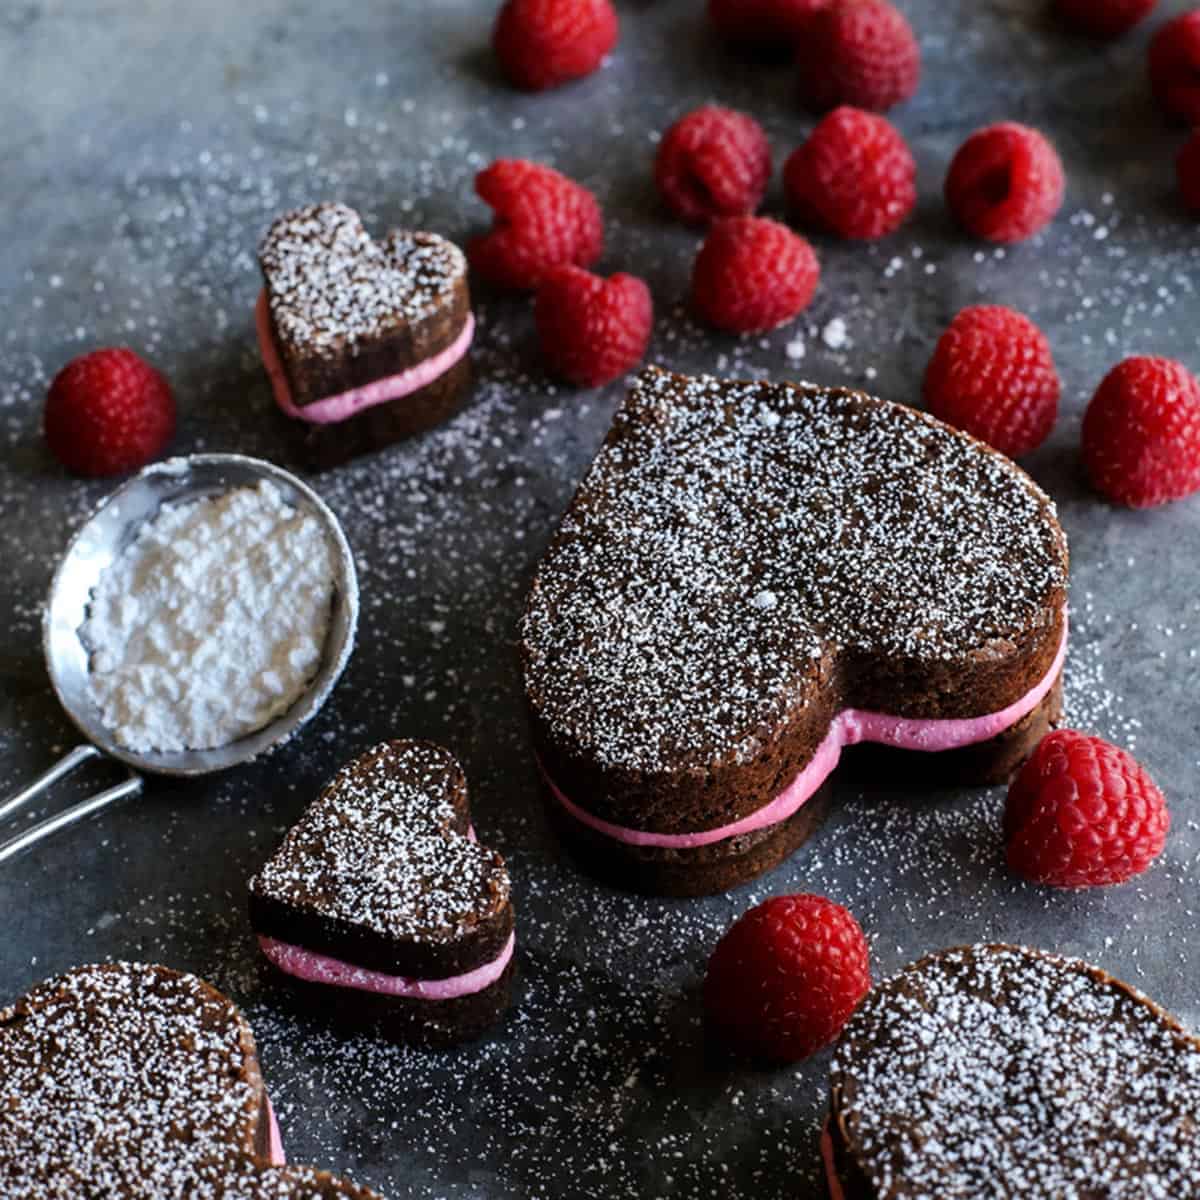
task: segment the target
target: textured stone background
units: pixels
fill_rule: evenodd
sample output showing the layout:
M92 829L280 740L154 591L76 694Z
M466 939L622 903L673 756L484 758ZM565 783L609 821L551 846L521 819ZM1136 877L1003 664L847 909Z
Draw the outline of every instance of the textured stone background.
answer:
M1180 139L1151 106L1142 66L1150 28L1187 5L1164 1L1154 22L1115 46L1100 48L1055 30L1040 0L906 1L927 62L920 96L894 115L920 160L921 208L904 232L871 248L817 242L825 274L814 308L794 327L743 342L706 334L681 307L696 236L664 219L649 181L655 136L671 118L710 97L748 109L768 127L779 163L812 124L793 104L790 72L746 68L710 41L696 0L619 0L624 38L604 71L570 89L531 98L503 87L488 56L491 2L216 0L188 6L130 0L5 1L0 9L0 156L5 230L0 258L0 563L0 793L47 765L74 737L50 694L39 649L38 613L56 556L106 486L68 480L40 444L40 408L47 380L71 355L122 341L144 351L173 378L183 415L175 451L225 448L289 462L287 440L253 350L254 244L273 215L295 202L338 197L359 206L375 228L406 222L462 238L487 219L470 186L474 171L499 154L551 161L597 190L609 219L605 270L636 269L652 284L659 312L653 358L676 367L865 385L892 399L917 401L921 371L940 328L961 305L986 298L1025 309L1050 334L1065 383L1064 413L1052 439L1026 465L1059 502L1074 550L1074 638L1067 693L1073 722L1135 748L1168 793L1176 822L1163 861L1133 886L1080 896L1024 888L1002 869L999 791L890 795L842 787L836 816L787 866L734 895L698 902L645 902L592 886L561 859L544 829L524 739L511 637L528 573L605 428L620 387L579 394L556 388L539 371L525 302L487 299L481 306L480 385L472 407L444 430L316 481L345 523L360 562L365 605L359 650L332 702L302 738L264 763L189 785L154 782L146 795L0 869L0 997L79 962L121 955L201 972L247 1007L292 1157L348 1170L392 1197L784 1197L814 1193L827 1055L790 1071L745 1070L704 1054L696 990L706 956L731 918L765 895L813 888L850 905L870 932L878 975L943 944L998 937L1081 954L1142 986L1192 1024L1200 1024L1195 884L1200 500L1145 514L1114 511L1087 492L1075 458L1081 409L1105 370L1127 352L1167 353L1198 367L1197 231L1174 201L1171 159ZM524 1002L493 1040L439 1057L346 1039L288 1014L285 996L261 973L244 915L244 881L338 762L384 735L433 736L461 755L473 781L478 828L510 857L520 909ZM1048 233L1008 253L968 244L946 220L939 187L948 156L972 127L1002 117L1036 122L1058 140L1070 177L1067 207ZM823 336L839 317L849 341L831 347Z

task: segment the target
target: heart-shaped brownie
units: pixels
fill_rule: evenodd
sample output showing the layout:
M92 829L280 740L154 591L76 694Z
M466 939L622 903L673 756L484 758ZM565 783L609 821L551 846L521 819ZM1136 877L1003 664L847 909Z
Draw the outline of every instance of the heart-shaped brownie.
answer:
M478 1034L498 1019L510 1002L513 973L514 921L510 880L501 856L477 844L471 831L465 774L452 755L437 745L416 741L390 741L374 747L341 769L286 836L281 846L250 883L250 919L268 959L288 976L304 1000L346 1020L369 1021L396 1038L443 1044Z
M321 463L337 461L426 429L449 416L465 398L470 378L468 352L473 332L465 257L456 245L430 232L395 231L377 243L366 231L357 213L346 205L327 203L294 210L275 220L260 245L259 259L265 283L256 314L260 348L280 409L303 424L307 444Z
M1200 1196L1200 1043L1152 1001L1101 970L1079 961L1007 944L948 949L922 959L872 991L847 1026L834 1057L830 1118L823 1144L832 1195L850 1200L963 1200L1052 1197L1056 1200L1179 1198Z
M0 1011L0 1195L26 1198L143 1197L147 1200L305 1200L338 1196L370 1200L374 1193L316 1170L284 1166L249 1027L231 1002L199 979L158 966L118 963L82 967L38 985L11 1007Z
M1013 462L923 413L843 389L687 378L653 368L642 372L537 570L522 623L524 671L535 746L549 783L558 824L595 868L637 888L679 893L721 890L770 867L804 838L814 822L813 799L846 745L861 741L945 754L909 756L911 763L951 760L962 775L986 780L1009 772L1057 716L1066 621L1067 551L1051 502Z

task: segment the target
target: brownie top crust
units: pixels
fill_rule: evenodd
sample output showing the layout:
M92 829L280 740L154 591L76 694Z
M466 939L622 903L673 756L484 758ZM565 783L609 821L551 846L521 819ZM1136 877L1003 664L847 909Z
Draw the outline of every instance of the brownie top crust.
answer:
M264 1097L251 1031L234 1005L201 980L156 966L117 963L83 967L38 985L14 1005L0 1011L0 1195L30 1197L129 1196L162 1197L210 1195L202 1182L253 1151Z
M260 245L259 253L275 335L291 354L332 358L355 351L360 343L380 339L397 328L425 320L451 301L466 272L466 259L458 247L440 236L426 232L395 231L379 242L369 237L356 211L342 204L324 203L287 212L272 224Z
M251 893L381 937L420 943L450 943L474 933L509 907L510 880L501 856L470 839L465 776L452 754L434 744L416 741L392 741L378 745L341 769L293 828L250 885Z
M915 410L842 389L684 377L651 367L641 372L536 573L520 628L527 694L536 723L563 754L611 769L652 773L752 759L766 736L819 697L855 705L854 664L903 672L916 665L943 682L962 662L985 664L1040 640L1046 665L1057 647L1066 599L1068 551L1051 502L1016 465L982 444ZM996 711L1019 697L963 699L939 683L950 717ZM909 716L902 686L887 711Z
M1146 997L1086 963L1016 946L980 945L943 950L912 965L870 993L842 1035L832 1067L832 1115L835 1135L853 1162L855 1171L882 1200L943 1200L1045 1196L1068 1200L1194 1197L1200 1184L1200 1044Z

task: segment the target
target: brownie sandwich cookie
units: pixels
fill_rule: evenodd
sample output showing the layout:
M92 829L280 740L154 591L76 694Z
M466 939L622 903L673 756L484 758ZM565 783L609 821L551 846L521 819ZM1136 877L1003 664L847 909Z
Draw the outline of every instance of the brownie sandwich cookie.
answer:
M255 308L259 347L279 408L302 428L305 451L316 466L329 466L428 429L451 416L463 404L470 387L469 351L474 331L464 254L452 242L428 232L394 231L378 243L368 235L356 211L342 204L325 203L292 211L275 220L258 248L265 285Z
M289 978L303 1004L356 1024L368 1023L396 1040L445 1045L479 1035L498 1020L510 1004L514 974L514 914L509 877L502 857L477 843L470 824L466 779L456 760L443 748L420 741L389 741L372 748L339 771L250 883L250 918L265 957Z
M1067 548L1051 502L1012 461L921 412L843 389L688 378L651 367L640 375L536 571L520 627L525 689L553 821L587 867L624 887L685 896L720 891L758 876L803 843L823 813L828 777L846 746L872 741L907 751L903 767L919 780L935 760L974 782L995 781L1013 769L1059 716L1066 640Z
M1153 1002L1119 980L1084 962L1012 945L977 945L934 952L871 991L841 1037L832 1066L831 1113L821 1142L832 1200L1149 1200L1200 1197L1200 1042Z
M9 1008L0 1009L0 1195L33 1200L87 1196L155 1200L304 1200L331 1197L371 1200L374 1193L315 1169L287 1166L257 1060L253 1037L243 1017L229 1000L197 978L154 965L117 963L82 967L38 985Z

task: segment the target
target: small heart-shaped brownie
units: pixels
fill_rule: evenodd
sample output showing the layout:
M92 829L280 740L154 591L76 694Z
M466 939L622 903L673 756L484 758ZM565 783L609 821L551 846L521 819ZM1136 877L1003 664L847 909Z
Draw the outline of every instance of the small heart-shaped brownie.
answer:
M627 886L675 895L719 891L758 875L799 845L817 822L826 780L845 746L868 740L894 749L943 752L905 756L913 772L936 760L959 776L988 781L1008 774L1058 716L1066 629L1067 549L1052 503L1017 466L981 443L915 410L842 389L687 378L652 368L642 372L536 572L522 621L522 653L534 743L547 780L555 823L589 866Z
M144 1198L150 1200L314 1200L328 1196L372 1200L374 1193L310 1168L286 1167L248 1025L232 1002L197 978L152 965L117 963L82 967L36 986L13 1006L0 1011L0 1196L29 1198Z
M980 945L943 950L913 964L871 992L845 1030L833 1060L830 1120L822 1142L831 1194L837 1200L1024 1200L1035 1197L1073 1200L1200 1197L1200 1042L1145 996L1087 963L1016 946Z
M509 877L502 857L476 843L470 824L465 774L451 754L434 744L416 741L391 741L376 746L341 769L286 836L281 846L249 884L250 919L266 957L292 980L303 1000L347 1020L370 1023L396 1039L442 1045L475 1036L497 1021L510 1003L514 970L514 918Z
M318 465L329 465L427 429L451 416L465 399L470 383L469 349L474 331L464 254L452 242L428 232L393 231L380 243L370 238L355 210L341 204L325 203L288 212L273 223L260 245L259 260L265 283L255 314L260 348L279 408L302 425L305 446Z

